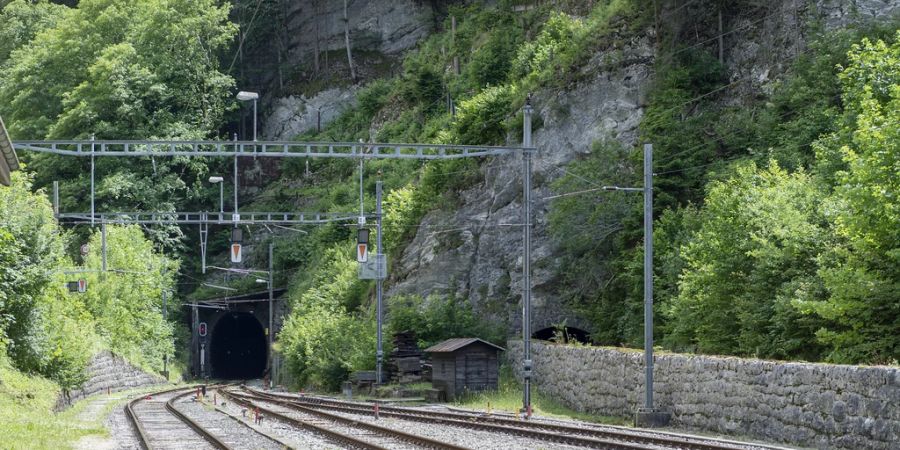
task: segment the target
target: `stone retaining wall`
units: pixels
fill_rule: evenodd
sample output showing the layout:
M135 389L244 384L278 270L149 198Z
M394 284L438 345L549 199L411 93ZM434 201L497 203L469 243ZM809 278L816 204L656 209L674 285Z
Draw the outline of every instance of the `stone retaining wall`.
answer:
M778 362L749 359L671 354L655 356L655 383L654 400L657 407L673 414L672 426L680 428L728 434L815 448L868 449L886 450L900 447L900 368ZM643 355L640 351L587 347L572 347L532 342L535 385L539 390L579 411L631 418L644 397ZM507 356L517 377L521 379L522 341L509 341Z
M81 388L62 393L57 401L56 410L61 410L66 408L76 401L96 393L108 391L113 392L147 385L160 384L165 382L164 378L149 374L134 366L121 357L106 350L93 356L87 369L88 379Z

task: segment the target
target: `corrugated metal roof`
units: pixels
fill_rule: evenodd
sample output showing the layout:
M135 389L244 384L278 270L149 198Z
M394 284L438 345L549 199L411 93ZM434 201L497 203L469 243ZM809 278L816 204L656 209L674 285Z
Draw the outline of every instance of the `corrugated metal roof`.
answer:
M501 351L505 351L505 349L496 345L478 338L451 338L435 345L423 351L427 353L447 353L452 352L477 342L480 342L495 348Z

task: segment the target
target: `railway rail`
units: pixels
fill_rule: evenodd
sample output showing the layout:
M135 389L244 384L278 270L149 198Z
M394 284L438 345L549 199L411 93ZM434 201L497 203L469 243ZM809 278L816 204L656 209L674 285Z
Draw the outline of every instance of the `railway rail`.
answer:
M536 421L524 421L483 414L472 413L428 411L416 408L380 406L378 413L382 416L426 423L454 426L519 436L546 441L589 448L612 449L644 449L650 446L657 448L671 448L689 450L733 450L737 449L784 450L778 447L709 438L705 438L655 431L632 430L619 427L587 426L579 427ZM282 404L321 410L325 409L359 415L373 415L373 405L325 398L278 394L243 388L249 397L276 400Z
M217 449L226 450L246 448L283 448L287 446L275 438L267 435L234 418L214 410L204 411L205 405L192 405L184 411L175 405L185 406L184 398L195 395L197 385L167 390L136 398L125 405L126 416L134 427L140 447L147 450L183 448L198 449ZM194 408L192 414L186 411ZM241 423L236 427L232 426L236 423Z
M147 450L187 446L196 449L207 449L212 448L224 450L231 448L196 422L177 410L174 406L174 402L193 393L196 387L172 389L158 392L132 400L126 404L125 409L126 415L134 427L141 447Z
M427 448L447 450L468 450L464 447L370 423L362 422L284 401L250 394L243 394L223 389L221 394L235 403L251 409L256 409L268 416L302 429L308 430L326 437L330 440L356 448L379 450L387 450L386 443L400 442L411 444L418 448ZM266 406L266 403L277 405L310 416L324 420L300 419ZM346 431L338 431L330 426L325 426L324 422L329 422L348 428L360 430L362 434L352 434Z

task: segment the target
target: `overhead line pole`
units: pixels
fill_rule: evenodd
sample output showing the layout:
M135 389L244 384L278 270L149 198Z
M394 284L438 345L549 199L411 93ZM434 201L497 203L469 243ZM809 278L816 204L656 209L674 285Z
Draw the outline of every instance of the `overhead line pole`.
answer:
M523 382L524 386L523 399L523 407L526 417L530 419L532 410L531 399L531 381L532 371L531 348L531 271L531 229L532 153L523 150L523 285L523 292L522 296L523 308L523 323L522 328L524 349L523 354ZM531 147L532 131L532 108L529 97L524 107L523 128L523 147L527 148Z
M274 295L273 288L273 251L274 243L270 242L268 248L268 256L269 260L268 271L268 280L269 308L268 351L269 375L269 388L272 388L274 384L273 369L274 365L272 362L273 354L273 342L274 338L273 315Z
M644 144L644 199L644 301L644 326L645 348L645 409L653 411L653 406L653 270L653 213L652 206L653 202L652 179L652 144Z
M382 372L383 366L383 286L384 274L382 266L383 259L382 240L382 197L383 183L379 179L376 183L376 222L377 226L376 245L376 268L377 272L376 281L376 299L377 333L376 366L376 384L380 386L383 382L383 376Z

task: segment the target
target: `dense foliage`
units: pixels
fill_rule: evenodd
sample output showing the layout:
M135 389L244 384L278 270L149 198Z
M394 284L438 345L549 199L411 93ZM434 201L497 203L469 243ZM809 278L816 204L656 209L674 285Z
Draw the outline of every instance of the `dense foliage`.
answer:
M30 178L15 172L12 187L0 187L0 316L0 352L7 353L19 369L47 376L65 388L78 387L86 375L83 370L92 354L99 349L107 348L125 356L135 363L151 371L159 371L163 354L173 354L172 324L164 321L161 312L161 289L174 290L174 272L163 274L162 269L177 270L177 264L158 254L139 228L108 227L108 272L101 272L100 230L96 229L90 243L90 252L83 264L76 264L64 255L63 249L72 236L62 233L52 216L51 208L43 192L32 193ZM83 278L88 284L87 293L69 293L65 283Z
M229 45L236 27L228 21L229 7L215 0L141 1L107 0L83 0L75 9L17 0L1 10L11 20L0 23L0 34L20 36L10 41L9 58L4 61L0 53L0 110L14 139L141 139L156 138L195 139L215 136L231 103L232 78L219 71L219 54ZM170 211L177 205L188 207L214 197L213 190L202 183L217 162L186 158L147 158L138 164L123 164L114 158L96 159L98 209ZM55 180L61 180L61 203L63 210L85 209L89 202L89 159L25 154L38 187L47 187ZM170 247L177 246L178 229L169 227L155 236Z
M666 346L675 350L792 359L890 363L900 359L898 309L897 234L898 227L897 176L900 170L894 132L897 128L898 37L889 26L872 26L866 29L837 31L819 37L768 99L736 107L707 94L729 87L718 61L693 49L664 62L642 125L643 138L655 145L655 172L657 332ZM641 344L640 298L641 248L640 209L624 210L611 193L558 199L554 205L552 228L567 252L566 263L588 275L567 280L566 298L583 308L599 325L593 339L603 343L637 345ZM601 174L604 182L640 183L630 167L639 167L638 153L613 152L599 143L585 161L578 162L554 187L562 192L582 189L586 173ZM612 237L596 241L570 238L584 225L593 231L613 228ZM574 224L562 219L571 213L583 219ZM610 256L599 260L578 256L592 253Z

